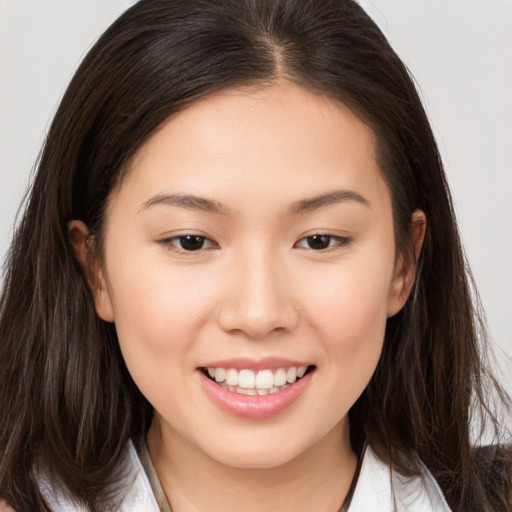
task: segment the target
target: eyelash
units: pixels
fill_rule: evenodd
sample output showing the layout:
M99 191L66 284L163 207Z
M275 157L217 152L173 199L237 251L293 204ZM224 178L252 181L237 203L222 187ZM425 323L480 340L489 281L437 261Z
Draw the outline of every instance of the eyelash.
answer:
M180 254L190 255L194 253L198 253L203 250L206 250L218 247L216 243L210 239L202 235L190 234L185 234L161 240L160 243L169 249ZM318 232L302 238L295 243L293 247L300 247L311 250L316 253L329 252L349 245L352 241L352 239L348 237L342 237L328 233ZM315 237L325 237L329 239L328 241L329 245L325 248L315 249L311 247L305 247L298 245L302 242L311 243ZM202 242L201 246L195 250L186 249L182 247L178 247L176 243L182 244L186 238L193 238ZM203 247L208 241L211 246L209 247ZM330 245L332 241L334 244Z
M210 239L202 235L197 235L192 233L188 234L185 234L168 238L159 242L170 250L178 253L187 255L195 253L198 253L203 250L207 250L215 247L217 244ZM200 239L203 243L197 250L188 250L182 247L181 248L176 246L176 243L182 243L186 238L191 238ZM204 248L204 243L207 242L211 243L211 247Z
M299 242L307 241L316 237L325 237L329 238L329 243L328 247L320 249L314 249L311 247L303 247L319 253L324 252L328 252L344 247L348 246L353 240L349 237L344 237L335 235L328 233L318 232L320 233L314 233L303 238L298 241L294 246L298 246ZM330 242L334 242L333 246Z

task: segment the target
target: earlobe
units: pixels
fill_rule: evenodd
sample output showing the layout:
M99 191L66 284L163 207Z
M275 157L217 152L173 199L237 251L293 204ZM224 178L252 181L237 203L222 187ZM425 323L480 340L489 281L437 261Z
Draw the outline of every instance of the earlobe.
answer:
M114 322L114 314L111 297L108 288L104 273L97 261L93 252L92 240L88 229L84 221L74 220L68 223L68 239L73 251L75 257L81 267L88 286L94 298L96 313L105 321L110 322Z
M394 275L388 302L388 317L392 317L401 310L408 298L415 280L416 272L416 263L420 256L425 237L427 224L426 217L423 211L419 210L415 210L412 216L409 237L410 235L410 242L411 252L399 255L396 262Z

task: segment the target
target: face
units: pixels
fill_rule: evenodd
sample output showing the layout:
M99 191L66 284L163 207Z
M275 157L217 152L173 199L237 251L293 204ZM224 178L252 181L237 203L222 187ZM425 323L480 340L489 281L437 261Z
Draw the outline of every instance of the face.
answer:
M122 352L133 379L155 409L159 426L173 442L187 444L216 461L236 467L270 467L294 460L334 432L348 434L347 413L367 385L379 360L387 318L401 308L410 284L410 269L396 256L390 193L376 162L373 134L365 124L336 102L285 82L259 90L229 90L196 102L166 122L139 151L125 180L112 195L107 211L102 265L97 278L96 303L99 316L115 323Z

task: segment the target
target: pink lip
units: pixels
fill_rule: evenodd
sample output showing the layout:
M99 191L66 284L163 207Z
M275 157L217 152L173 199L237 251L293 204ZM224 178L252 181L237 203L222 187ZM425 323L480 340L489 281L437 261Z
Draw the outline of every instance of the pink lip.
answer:
M312 363L276 357L267 357L259 359L253 359L240 357L209 362L201 367L206 368L224 368L226 369L233 368L238 370L243 369L250 369L255 371L259 370L284 368L295 367L309 367Z
M199 377L203 388L216 405L226 412L234 416L249 419L263 419L272 417L282 412L298 399L307 388L311 380L312 373L307 374L302 378L283 390L276 393L263 396L245 395L236 393L225 389L210 379L202 372L198 370ZM295 364L286 365L280 364L279 367L288 366L298 366ZM215 366L218 367L237 367L234 365L228 365L226 366ZM249 368L246 366L240 366L243 368Z

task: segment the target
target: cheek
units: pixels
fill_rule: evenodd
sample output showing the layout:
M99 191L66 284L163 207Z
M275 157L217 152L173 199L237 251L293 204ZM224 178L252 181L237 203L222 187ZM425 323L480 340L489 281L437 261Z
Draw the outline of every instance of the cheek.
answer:
M195 368L194 349L198 334L203 328L213 301L211 287L205 285L201 275L173 268L165 262L165 256L163 262L142 265L143 258L124 259L123 264L113 268L109 276L112 286L116 329L122 353L129 372L140 391L158 411L174 411L174 416L179 416L182 404L193 400L193 390L185 377Z
M194 341L194 335L208 316L207 312L212 302L212 286L206 286L201 274L170 266L165 255L160 255L155 259L154 248L137 255L133 252L131 257L123 257L122 264L112 265L109 273L115 317L116 328L123 353L128 364L132 360L143 360L156 366L163 356L176 355L187 349Z
M340 339L346 339L359 338L358 333L362 335L366 332L370 332L377 326L384 326L386 322L388 302L392 273L392 261L388 264L382 263L371 265L363 260L349 265L341 265L336 269L329 269L322 275L316 275L315 288L308 286L311 311L318 329L339 334Z
M325 364L332 370L332 379L340 381L348 401L355 401L366 386L374 371L380 357L386 327L389 290L393 271L393 259L383 257L379 261L360 259L355 264L340 266L334 273L332 269L323 276L317 275L315 291L310 297L310 308L309 321L312 332L316 332L323 346L325 357Z

